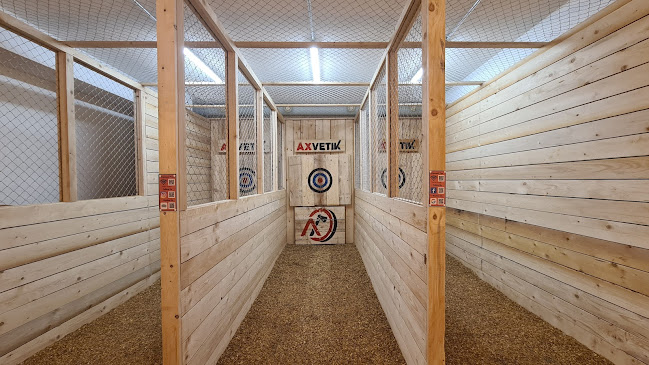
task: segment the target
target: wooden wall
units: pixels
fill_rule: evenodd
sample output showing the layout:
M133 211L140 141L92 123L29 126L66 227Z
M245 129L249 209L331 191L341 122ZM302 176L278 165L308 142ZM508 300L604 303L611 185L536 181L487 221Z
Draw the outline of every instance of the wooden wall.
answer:
M447 151L448 187L447 250L481 277L515 301L616 364L649 364L649 167L649 3L644 0L618 1L555 46L541 52L498 79L449 107L447 111Z
M144 91L145 104L143 125L141 130L145 148L142 155L146 173L143 195L137 196L29 206L0 207L0 364L17 364L69 333L116 307L157 280L160 268L157 184L158 162L157 97L154 92Z
M285 134L286 134L284 147L287 162L291 157L296 155L294 151L294 141L302 139L315 140L341 139L345 140L345 150L344 154L349 155L351 163L353 164L354 145L354 119L287 119L285 125ZM295 218L294 207L287 207L287 225L289 232L295 230ZM346 205L346 219L348 227L353 227L354 205ZM352 229L346 231L346 236L345 243L354 243L354 234ZM295 243L294 235L289 233L289 244ZM351 180L354 175L352 168L349 184L354 184Z
M241 198L235 201L224 201L189 209L181 213L180 233L181 237L180 301L182 354L185 364L214 364L223 352L255 299L280 253L287 241L287 231L286 220L287 204L286 189L275 192Z
M355 241L380 302L406 361L410 364L426 364L426 345L427 299L428 295L426 258L428 241L426 232L427 208L425 207L356 189L355 196L355 217L354 221Z

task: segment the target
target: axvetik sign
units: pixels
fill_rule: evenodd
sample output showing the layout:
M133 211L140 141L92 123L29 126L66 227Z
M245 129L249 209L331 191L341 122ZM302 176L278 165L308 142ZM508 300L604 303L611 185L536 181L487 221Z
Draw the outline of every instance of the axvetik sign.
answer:
M345 145L344 140L340 139L338 140L299 140L295 142L295 153L322 153L341 152L345 152Z
M399 139L399 153L419 152L419 139ZM379 152L386 152L386 144L385 139L382 139L379 148Z

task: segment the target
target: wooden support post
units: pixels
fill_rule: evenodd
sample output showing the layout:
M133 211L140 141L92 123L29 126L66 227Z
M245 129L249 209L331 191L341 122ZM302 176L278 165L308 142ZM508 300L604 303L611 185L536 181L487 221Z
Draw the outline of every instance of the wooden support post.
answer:
M399 170L398 165L398 140L399 121L398 88L398 58L397 49L389 52L386 59L387 84L386 117L386 146L387 168L387 188L386 195L389 197L398 197L399 193L399 189L398 174Z
M279 127L277 117L277 111L271 111L271 123L272 149L272 165L271 170L273 173L272 191L277 191L279 188L279 175L280 173L278 168L279 144L278 133Z
M227 51L226 62L226 105L228 138L227 147L228 175L228 181L229 199L235 200L239 198L239 113L237 73L238 69L238 57L234 51Z
M146 136L145 107L144 92L140 89L136 89L134 93L135 95L134 126L136 133L136 151L136 177L137 195L147 195L146 188L147 185L146 180L146 160L145 153L146 149L145 144Z
M256 173L257 181L257 194L264 194L264 147L263 143L264 139L264 105L263 92L260 90L256 90L255 95L255 117L257 130L256 139L257 175Z
M378 127L378 118L376 106L377 106L376 95L376 91L370 88L368 99L367 99L369 111L368 132L369 136L370 150L368 163L370 168L370 181L369 192L376 192L377 168L374 156L375 151L378 156L379 145L380 141L377 141L374 134L374 130Z
M184 133L181 133L184 128L184 85L183 36L183 0L157 0L158 80L159 106L159 129L160 155L159 170L161 174L176 174L177 178L185 175L180 158L180 149L184 149ZM161 300L162 320L163 361L165 365L177 365L182 363L180 303L180 211L170 211L160 213L161 269L162 296ZM186 196L178 191L179 207L181 201L186 200Z
M424 188L424 202L429 202L428 188L429 171L445 171L445 34L445 0L422 0L421 12L422 20L422 56L423 76L422 99L423 103L422 112L422 127L424 139L424 166L428 168L424 173L422 184ZM428 239L427 262L428 293L427 316L427 364L438 365L445 362L444 346L445 324L445 207L431 207L429 204L427 232Z
M59 148L60 186L60 199L64 202L72 202L77 200L77 173L76 150L75 116L74 93L74 78L73 69L74 61L73 56L65 52L59 51L56 55L57 85L58 115Z

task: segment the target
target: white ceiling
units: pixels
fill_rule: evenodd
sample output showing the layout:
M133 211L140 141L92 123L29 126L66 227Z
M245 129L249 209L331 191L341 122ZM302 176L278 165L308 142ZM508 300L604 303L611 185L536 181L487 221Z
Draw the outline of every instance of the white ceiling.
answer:
M307 0L269 0L263 1L241 0L208 0L233 41L305 41L348 42L356 41L385 42L390 39L407 0L310 0L311 12ZM452 41L551 41L615 0L482 0L471 14L465 16L477 0L447 0L447 33ZM60 40L156 40L155 0L0 0L0 8ZM448 49L446 55L447 81L484 81L492 78L533 52L529 49ZM242 54L262 82L284 82L313 80L308 49L242 49ZM369 82L377 69L383 49L320 49L321 77L322 81L353 82ZM156 49L84 49L87 53L141 82L152 83L156 81ZM362 87L268 87L269 93L276 103L300 104L311 103L359 104L363 96ZM421 66L420 49L401 50L399 57L400 83L407 83ZM194 53L222 79L224 72L224 52L213 49L192 49ZM213 39L194 15L186 11L186 40L209 40ZM200 102L215 104L222 99L221 93L189 90L193 103ZM186 62L186 80L191 81L213 81L193 64ZM447 102L454 101L475 87L447 87ZM420 24L418 20L406 40L416 41L421 39ZM418 91L404 88L402 100L416 100ZM306 112L346 112L346 108L331 108L327 111L315 108L301 108Z

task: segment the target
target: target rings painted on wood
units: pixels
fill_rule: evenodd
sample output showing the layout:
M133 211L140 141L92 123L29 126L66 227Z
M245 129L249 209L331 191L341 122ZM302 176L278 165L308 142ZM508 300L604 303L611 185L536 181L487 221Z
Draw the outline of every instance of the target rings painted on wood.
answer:
M317 193L324 193L328 191L331 187L333 181L331 173L326 169L322 168L317 168L312 170L308 177L308 182L309 188L313 191Z
M399 166L398 181L398 185L400 190L405 184L406 180L406 176L404 170L400 167ZM387 170L385 167L382 171L381 176L381 183L383 187L387 189Z
M253 191L256 187L256 175L255 171L247 167L241 167L239 170L239 187L241 193L248 193Z

